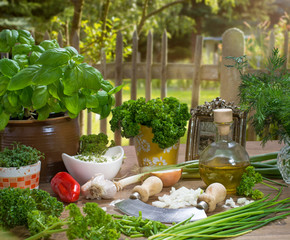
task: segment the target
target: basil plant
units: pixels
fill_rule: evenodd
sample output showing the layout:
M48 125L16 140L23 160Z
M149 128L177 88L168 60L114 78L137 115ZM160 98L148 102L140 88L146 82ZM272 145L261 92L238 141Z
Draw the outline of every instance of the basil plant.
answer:
M4 129L10 119L33 119L44 120L48 118L51 113L58 113L65 112L72 118L76 118L81 110L88 109L95 113L99 113L102 119L109 115L111 108L114 104L114 94L120 90L122 86L114 87L108 81L104 80L101 74L98 70L84 62L84 57L73 47L68 47L60 48L56 40L46 40L35 46L35 40L29 32L24 30L6 30L0 31L0 52L9 53L10 58L1 58L0 63L0 130Z

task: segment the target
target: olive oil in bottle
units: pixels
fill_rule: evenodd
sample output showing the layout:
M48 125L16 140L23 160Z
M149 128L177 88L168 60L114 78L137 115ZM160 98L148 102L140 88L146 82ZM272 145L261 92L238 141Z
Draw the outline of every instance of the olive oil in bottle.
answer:
M202 180L208 185L215 182L218 182L224 185L227 190L227 194L232 194L236 193L236 188L239 184L243 173L246 167L250 165L248 153L246 151L241 145L233 141L232 138L231 126L232 122L232 109L215 109L214 112L214 122L216 126L216 137L215 141L205 148L203 152L200 155L199 169Z

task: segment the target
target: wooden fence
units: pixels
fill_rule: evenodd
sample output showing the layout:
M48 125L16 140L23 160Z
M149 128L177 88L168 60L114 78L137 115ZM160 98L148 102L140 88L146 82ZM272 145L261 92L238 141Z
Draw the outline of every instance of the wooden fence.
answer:
M228 101L232 101L238 104L238 87L240 83L240 79L239 72L234 68L228 68L224 65L233 63L224 58L228 56L238 57L245 54L245 40L244 33L240 30L236 28L231 28L224 32L222 36L222 50L221 61L216 64L207 65L202 63L202 59L203 37L198 35L194 53L194 62L186 64L182 63L169 63L167 57L168 53L167 34L165 30L162 37L161 52L161 61L157 63L153 61L153 36L150 31L147 38L146 62L138 62L137 58L138 50L138 39L136 31L133 33L132 42L132 58L131 62L123 62L123 38L121 32L117 33L116 54L115 62L111 63L106 63L106 57L105 52L102 52L101 63L94 66L101 72L104 78L114 80L116 86L121 85L124 79L131 79L131 99L137 99L137 79L145 79L145 97L147 100L151 99L152 90L151 89L152 79L161 79L160 95L162 99L167 96L167 81L171 79L186 79L192 81L191 108L197 107L200 94L200 84L201 80L211 81L212 80L220 81L220 97ZM83 119L83 113L80 118L81 129L87 124L87 134L92 133L92 115L89 111L86 124ZM275 46L283 49L283 53L289 60L288 41L288 32L285 33L283 46ZM275 44L275 36L273 31L270 36L269 47L269 55ZM101 120L100 129L101 132L107 133L107 119ZM72 44L79 52L79 37L75 34L72 40ZM122 90L116 94L116 106L122 105ZM115 140L117 145L121 145L121 137L119 131L115 135ZM60 33L57 39L60 45L63 46L63 39ZM50 39L47 32L43 39ZM249 140L255 137L250 135L248 137ZM131 140L129 144L134 144Z

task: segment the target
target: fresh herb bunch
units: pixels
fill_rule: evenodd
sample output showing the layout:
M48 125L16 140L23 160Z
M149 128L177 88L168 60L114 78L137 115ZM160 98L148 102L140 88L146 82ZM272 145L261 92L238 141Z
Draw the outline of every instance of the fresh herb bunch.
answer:
M256 199L260 199L264 197L264 194L259 190L258 189L254 189L254 187L256 184L261 183L278 191L279 189L268 184L262 181L266 178L263 178L261 174L255 171L255 168L252 166L248 166L245 173L243 173L239 186L237 188L237 194L241 196L252 197L250 198Z
M286 68L285 62L286 58L279 55L279 50L274 48L271 56L268 60L266 70L265 72L260 72L257 74L243 73L243 69L247 64L246 56L236 58L234 57L226 57L235 61L235 65L228 65L228 67L235 67L239 70L242 82L239 89L240 93L240 101L242 109L248 111L255 110L255 114L251 117L253 121L252 122L256 132L261 139L263 144L270 140L278 138L280 140L286 142L290 135L290 73Z
M33 147L24 145L20 143L13 143L11 146L13 147L10 149L6 147L1 153L0 151L0 167L11 168L9 167L14 167L18 168L24 166L31 165L36 163L42 159L44 159L44 154L39 151Z
M70 46L61 48L56 40L46 40L36 45L33 37L28 31L22 30L11 30L5 29L0 32L0 52L9 53L12 59L4 58L0 60L0 130L4 129L10 118L17 119L33 119L44 120L50 116L50 113L62 113L66 112L72 118L76 118L80 112L85 109L100 114L101 118L107 117L110 113L111 108L115 103L114 94L120 90L122 86L114 88L109 81L104 80L101 74L98 70L84 62L84 57L78 53L76 49Z
M59 217L63 209L63 204L56 199L55 197L51 197L49 193L45 191L35 189L31 190L28 188L24 189L16 188L5 188L0 190L0 226L1 226L7 229L10 229L17 226L28 226L28 216L32 211L37 210L42 213L43 216L50 216Z
M83 155L91 155L91 154L99 156L104 154L108 149L109 148L115 146L115 142L112 140L111 139L110 144L108 147L109 142L108 137L107 135L103 133L99 133L98 135L94 134L84 135L80 137L80 151L79 153Z
M99 207L97 203L93 202L89 202L84 205L83 209L84 215L81 212L79 207L75 204L69 204L65 209L69 211L69 215L66 219L62 219L55 217L45 215L40 211L37 210L33 211L29 214L28 227L30 232L32 236L25 240L35 240L50 236L51 234L61 232L66 232L68 239L80 239L89 240L93 239L104 240L115 240L119 239L120 235L115 222L111 215L107 214L104 210Z
M134 100L125 101L122 105L118 106L112 110L112 118L110 122L112 131L121 130L121 136L128 138L133 137L139 134L140 125L144 125L148 127L152 127L152 131L154 135L152 142L157 143L160 148L166 148L176 144L181 137L186 133L186 125L191 116L189 112L187 104L178 102L180 101L173 97L167 97L162 100L159 98L150 100L146 102L145 98L141 98Z

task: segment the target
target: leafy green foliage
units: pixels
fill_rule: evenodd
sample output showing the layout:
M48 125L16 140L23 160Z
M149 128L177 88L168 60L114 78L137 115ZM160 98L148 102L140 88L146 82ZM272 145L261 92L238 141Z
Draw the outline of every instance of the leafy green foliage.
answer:
M34 164L44 158L44 156L41 152L34 148L30 146L27 146L19 143L15 143L11 145L11 149L10 150L7 146L1 153L0 151L0 167L7 167L5 168L14 167L18 168L20 167Z
M120 235L117 229L116 224L114 220L111 215L107 214L104 210L99 207L97 203L91 202L87 202L83 208L84 216L76 204L69 204L66 208L69 212L69 216L65 219L59 219L53 216L44 216L41 212L37 211L33 211L29 216L29 223L28 227L30 232L32 236L27 239L32 240L39 239L43 237L47 237L53 233L60 232L66 232L67 236L69 240L76 239L80 239L89 240L93 239L106 240L110 240L119 239Z
M86 135L81 136L80 141L80 154L85 155L91 155L89 154L98 155L96 156L104 154L108 149L108 148L113 146L116 144L115 143L112 139L111 141L109 146L108 147L109 142L108 137L107 135L103 133L99 133L98 135L94 134Z
M110 122L112 131L119 129L121 130L121 136L128 138L133 137L139 134L140 125L144 125L148 127L152 127L152 131L154 135L152 142L159 144L160 148L167 148L177 143L180 138L186 133L186 125L191 116L188 110L188 106L179 102L179 100L173 97L167 97L162 100L159 98L150 100L146 102L145 98L140 98L136 100L130 100L123 103L122 105L112 109L112 118Z
M88 64L83 62L84 57L77 52L73 47L60 48L56 40L46 40L37 45L34 44L34 39L28 31L20 30L4 30L0 32L0 52L12 52L12 59L0 59L0 101L2 106L0 113L0 130L6 126L10 117L18 119L27 118L37 118L41 120L48 118L50 113L67 112L71 118L77 117L80 112L85 109L100 114L101 118L107 117L114 102L113 94L120 90L121 86L114 88L108 81L104 80L100 72ZM99 91L106 92L106 98L99 102Z
M237 58L229 57L235 61L235 66L240 72L242 82L239 89L240 93L241 109L248 111L255 110L255 112L251 119L256 132L262 140L263 144L270 140L277 138L286 142L290 135L290 74L285 67L285 57L279 56L279 49L273 49L272 55L268 60L266 71L257 74L243 73L242 69L247 63L245 56Z
M49 193L45 191L41 190L31 190L27 188L26 189L14 188L5 188L0 190L0 226L9 229L14 227L23 225L28 226L28 216L32 211L37 210L41 212L42 216L52 216L59 217L63 209L63 204L56 199L55 197L51 197Z

